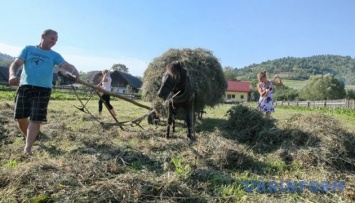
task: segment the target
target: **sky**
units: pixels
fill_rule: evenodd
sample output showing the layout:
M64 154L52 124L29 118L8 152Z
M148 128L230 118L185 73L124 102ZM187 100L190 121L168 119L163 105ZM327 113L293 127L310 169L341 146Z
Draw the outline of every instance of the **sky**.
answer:
M0 16L2 28L0 32L0 52L16 57L26 45L38 45L43 31L49 28L58 31L58 42L52 49L60 53L65 59L79 70L85 72L96 70L108 69L118 63L126 65L131 75L138 76L143 76L148 64L171 48L178 49L188 48L192 49L201 48L212 51L223 67L242 68L252 64L285 57L307 57L317 55L329 54L355 57L355 0L349 0L59 0L0 0Z

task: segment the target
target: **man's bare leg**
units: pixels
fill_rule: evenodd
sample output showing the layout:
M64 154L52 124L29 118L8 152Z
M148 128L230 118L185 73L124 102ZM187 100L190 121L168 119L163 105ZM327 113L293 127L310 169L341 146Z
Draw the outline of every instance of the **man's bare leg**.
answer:
M18 124L18 126L23 134L23 135L26 140L27 134L27 130L29 125L29 121L28 118L22 118L24 119L19 119L17 120Z
M28 129L27 131L26 144L24 150L24 152L28 154L32 154L32 148L33 144L36 139L37 135L39 134L40 128L40 122L29 121Z

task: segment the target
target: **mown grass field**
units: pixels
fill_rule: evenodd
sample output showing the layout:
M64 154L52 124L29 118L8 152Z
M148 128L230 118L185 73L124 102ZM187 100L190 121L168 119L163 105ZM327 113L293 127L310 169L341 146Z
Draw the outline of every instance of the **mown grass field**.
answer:
M294 80L282 79L283 84L288 87L295 89L299 89L298 90L303 88L306 85L307 81L299 80Z
M294 80L282 79L282 83L283 82L285 86L295 89L299 90L303 88L306 85L307 81L308 80ZM355 89L355 85L345 85L345 89Z
M355 90L355 85L345 85L345 89L351 89Z
M143 129L126 125L124 131L116 126L100 125L98 121L89 115L77 110L74 106L81 107L77 100L52 100L49 106L48 123L42 126L40 135L35 143L33 156L27 157L21 153L24 145L24 141L12 117L14 104L11 99L0 101L0 157L0 202L179 202L355 202L355 165L353 153L350 146L355 146L355 137L354 115L350 114L283 108L277 108L272 120L250 120L255 114L256 103L248 104L250 110L238 109L241 113L228 117L227 111L231 109L232 105L220 105L214 108L207 108L206 113L195 128L197 141L192 143L186 141L183 122L179 121L173 137L168 140L164 138L165 129L164 120L157 126L149 126L145 120L141 122ZM307 189L303 192L258 192L246 193L242 181L297 181L301 180L312 181L345 181L344 192L320 192L314 193ZM124 101L113 100L119 121L129 121L144 115L147 111ZM96 117L101 123L115 123L106 110L101 117ZM90 111L97 116L97 97L87 104ZM244 123L235 127L231 123Z

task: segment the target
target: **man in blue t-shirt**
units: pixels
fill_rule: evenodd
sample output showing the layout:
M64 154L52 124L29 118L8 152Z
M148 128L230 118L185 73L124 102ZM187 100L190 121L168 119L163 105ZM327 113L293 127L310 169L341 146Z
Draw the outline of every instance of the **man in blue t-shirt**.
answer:
M20 54L11 65L9 69L9 84L13 86L19 86L16 96L16 101L14 117L17 121L20 129L24 135L26 140L26 144L24 148L24 153L31 155L32 153L32 147L35 140L40 131L40 124L47 121L47 109L51 92L53 76L53 72L55 65L69 72L76 77L76 80L79 80L79 73L75 67L64 60L60 54L50 49L56 44L58 37L58 33L50 29L44 31L41 37L41 43L37 46L27 46L22 50ZM21 66L23 67L21 78L17 77L16 73Z

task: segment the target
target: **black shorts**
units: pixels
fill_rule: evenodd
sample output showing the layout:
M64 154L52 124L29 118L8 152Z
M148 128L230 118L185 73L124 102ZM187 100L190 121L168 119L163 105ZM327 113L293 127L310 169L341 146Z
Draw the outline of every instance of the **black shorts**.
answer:
M36 86L26 85L21 85L18 89L16 96L15 114L14 117L16 119L28 118L29 116L31 121L46 122L47 120L47 109L50 97L51 92L51 88L45 88Z

